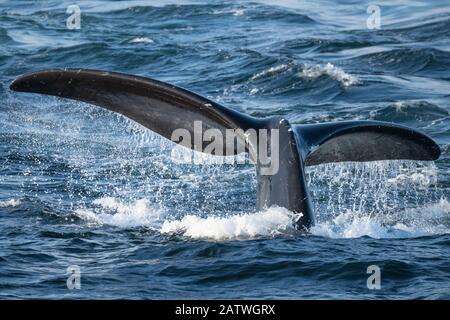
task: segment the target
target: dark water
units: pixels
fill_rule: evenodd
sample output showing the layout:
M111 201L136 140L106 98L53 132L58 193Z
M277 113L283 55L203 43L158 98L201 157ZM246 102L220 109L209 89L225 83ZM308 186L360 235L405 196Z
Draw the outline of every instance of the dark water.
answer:
M162 1L81 1L81 30L66 29L67 8L72 1L0 2L0 298L122 298L144 299L248 298L327 299L329 298L450 299L450 182L450 1L417 1L381 2L381 29L369 30L366 25L368 1L310 1L244 2L223 4L219 1L170 3ZM177 84L213 99L225 105L256 116L283 115L293 123L310 123L335 120L368 119L391 121L422 130L436 140L444 151L437 163L394 162L324 165L308 168L308 176L316 209L317 225L305 236L291 229L292 214L278 207L255 212L255 170L249 165L177 165L170 160L172 145L127 119L95 107L56 98L9 92L8 83L23 73L52 67L85 67L138 74ZM81 272L81 290L66 289L67 267L77 265ZM381 268L381 290L369 290L366 284L370 264Z

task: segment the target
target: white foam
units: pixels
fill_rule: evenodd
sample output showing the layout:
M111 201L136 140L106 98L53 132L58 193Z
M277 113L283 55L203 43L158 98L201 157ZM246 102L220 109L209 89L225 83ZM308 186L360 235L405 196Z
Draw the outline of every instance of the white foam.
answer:
M147 37L138 37L133 39L129 42L134 43L154 43L154 40L151 39Z
M212 217L202 218L197 216L191 215L186 216L180 220L169 221L165 221L161 229L161 233L168 233L181 234L184 236L196 239L204 239L221 240L250 238L254 238L260 236L273 236L285 233L293 229L293 213L283 208L273 207L264 211L253 213L229 216L230 217Z
M12 199L8 200L0 201L0 208L15 207L19 206L21 203L21 201L17 199Z
M82 219L92 224L99 225L110 225L125 228L130 228L143 226L148 227L154 227L161 218L165 211L151 207L149 201L145 199L141 199L131 203L125 203L117 200L111 197L105 197L95 200L93 203L99 207L91 209L83 208L75 210L75 214Z
M187 215L180 219L169 218L165 210L152 207L147 199L142 199L132 202L123 202L111 197L106 197L95 200L93 208L81 208L76 210L75 214L92 226L108 225L125 228L147 227L163 234L174 234L193 239L202 239L218 241L242 239L252 239L262 237L270 237L293 234L295 230L293 222L297 215L284 208L274 207L259 212L221 216L202 217L194 215ZM331 238L355 238L365 236L376 238L407 238L450 233L450 202L445 197L439 201L422 207L409 209L392 213L372 213L348 210L323 221L318 221L310 230L311 234ZM15 206L21 203L14 200L0 202L0 206Z
M349 87L360 83L359 79L352 75L347 73L340 68L335 66L330 63L325 64L327 65L319 65L311 66L305 65L303 69L299 75L304 78L313 79L326 75L339 82L345 87Z

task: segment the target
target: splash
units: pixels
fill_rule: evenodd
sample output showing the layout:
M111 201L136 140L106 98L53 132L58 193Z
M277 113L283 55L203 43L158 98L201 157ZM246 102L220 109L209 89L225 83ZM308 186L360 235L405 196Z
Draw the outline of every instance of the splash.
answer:
M446 199L441 199L439 202L419 208L405 210L395 214L385 215L381 213L375 215L366 213L354 212L348 211L338 215L330 221L326 221L318 224L311 228L311 233L315 235L333 238L354 238L367 236L378 239L383 238L411 238L416 237L450 233L450 202Z
M413 185L417 187L417 188L421 190L425 190L431 186L437 183L437 168L434 166L429 166L431 167L418 168L416 172L409 173L408 170L403 169L404 173L402 172L392 178L387 179L387 183L392 185L403 186Z
M412 161L378 161L380 162L328 164L309 168L308 181L311 187L312 196L315 201L316 224L311 230L311 234L334 238L352 238L366 236L377 238L403 238L450 233L449 203L446 197L436 189L437 177L437 167L432 163L419 163Z
M350 163L330 164L308 167L307 178L315 208L316 225L310 231L312 235L334 238L355 238L365 236L376 238L407 238L450 233L450 204L447 197L436 189L437 169L434 164L409 161L381 161L366 163ZM75 211L76 215L92 226L109 225L121 228L147 227L162 235L178 235L191 239L202 239L220 241L292 235L296 232L293 222L297 215L284 208L274 207L258 212L251 213L217 214L192 214L178 213L155 207L147 198L126 202L110 196L94 200L91 208L81 208Z
M75 214L92 226L108 225L123 228L147 227L163 234L178 234L193 239L223 240L238 239L250 239L258 237L271 237L282 234L286 234L294 231L293 220L296 215L284 208L274 207L260 212L240 214L225 216L215 216L203 218L195 215L187 215L180 219L168 218L165 210L152 208L147 200L143 199L128 203L120 201L111 197L105 197L94 201L95 208L90 209L82 208L76 210Z
M277 207L273 207L264 211L253 213L229 216L230 217L211 217L203 218L191 215L186 216L180 220L170 221L165 221L161 229L161 233L173 233L196 239L226 240L233 239L249 239L261 236L274 236L289 232L294 230L293 223L294 214L286 209Z
M21 201L17 199L12 199L8 200L0 201L0 208L17 207L21 204Z
M347 211L372 214L380 212L387 214L394 213L400 209L415 207L432 202L436 202L444 195L436 190L437 174L437 166L433 163L423 163L412 161L375 161L363 163L348 163L330 164L308 167L307 174L307 181L310 187L311 195L315 202L315 212L323 212L315 219L320 221L327 220Z
M103 198L97 199L92 203L98 207L92 209L80 208L75 211L75 214L80 218L92 225L109 225L124 228L145 227L154 228L156 223L160 220L165 211L151 207L148 200L144 199L140 199L132 203L127 203L119 201L111 197L105 197Z
M319 65L311 66L305 65L303 69L300 73L300 77L310 79L314 79L318 78L322 76L327 76L337 81L345 87L349 87L360 83L359 79L352 75L347 73L340 68L337 67L330 63L325 64L327 65Z

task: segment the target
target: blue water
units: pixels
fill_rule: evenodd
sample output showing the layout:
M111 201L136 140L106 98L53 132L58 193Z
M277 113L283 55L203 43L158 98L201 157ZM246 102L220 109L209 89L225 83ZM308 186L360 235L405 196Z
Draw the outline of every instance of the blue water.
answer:
M66 29L67 10L72 1L0 1L0 298L193 299L201 298L372 299L450 299L450 1L379 1L381 29L369 29L366 25L368 1L289 1L240 1L223 4L219 1L79 1L81 12L81 30ZM179 165L171 161L172 144L125 118L93 106L52 97L10 92L8 83L23 73L53 67L80 67L132 73L174 83L240 111L257 116L283 115L293 123L312 123L337 120L376 119L407 125L427 133L442 147L442 157L434 163L401 161L323 165L307 168L317 223L307 235L299 233L291 227L292 213L279 207L255 212L255 174L252 165ZM68 290L66 283L68 266L80 267L81 289ZM367 267L377 265L381 272L381 289L367 288Z

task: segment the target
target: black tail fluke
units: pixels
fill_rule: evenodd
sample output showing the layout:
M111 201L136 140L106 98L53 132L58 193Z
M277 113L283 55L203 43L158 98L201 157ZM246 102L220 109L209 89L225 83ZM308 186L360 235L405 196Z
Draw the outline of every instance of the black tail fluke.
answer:
M315 165L325 163L350 161L361 162L383 160L414 160L429 161L438 159L440 155L440 148L431 138L415 130L397 124L374 121L345 121L341 122L295 126L295 132L304 142L303 158L306 165Z
M96 105L123 115L133 120L170 140L175 130L184 129L192 135L203 134L209 129L220 130L222 137L227 137L226 129L241 129L236 135L239 144L244 144L247 149L234 149L234 154L247 150L252 158L256 156L256 145L260 146L260 140L247 143L248 137L247 130L270 129L270 136L279 136L278 145L267 142L267 147L276 158L274 169L269 176L259 158L256 162L258 186L257 205L259 210L276 204L299 214L297 225L300 229L307 228L314 222L311 204L305 179L304 166L346 161L368 161L405 159L429 161L438 159L440 152L439 146L429 137L409 128L384 122L368 121L354 121L292 126L284 118L257 119L232 110L184 89L162 82L141 77L117 73L80 69L61 69L36 72L19 77L11 85L11 90L45 94L77 100ZM197 146L195 142L184 146L200 151L204 151L209 142L202 139ZM227 141L222 141L223 149L222 155L230 155L227 147ZM202 122L202 132L198 132L194 122Z
M133 120L168 139L176 129L186 129L194 136L194 121L202 121L202 135L206 129L212 128L224 131L228 129L244 129L261 126L260 120L244 115L184 89L159 81L142 77L117 73L83 69L55 69L35 72L19 77L11 84L10 88L15 91L38 93L62 97L85 102L102 107L123 115ZM206 145L198 146L190 145L192 149L203 151Z

